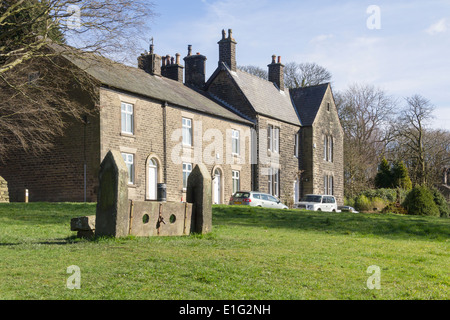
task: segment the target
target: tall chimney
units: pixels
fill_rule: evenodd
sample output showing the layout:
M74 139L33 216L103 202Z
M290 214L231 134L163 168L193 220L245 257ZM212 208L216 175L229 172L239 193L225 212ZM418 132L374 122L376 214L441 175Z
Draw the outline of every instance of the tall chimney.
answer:
M198 53L196 55L192 55L192 45L188 45L188 55L184 58L185 64L185 84L189 86L197 87L202 89L205 85L206 73L206 62L207 58L205 56Z
M161 56L158 55L154 53L154 44L150 45L150 52L148 52L141 54L142 55L138 57L138 67L148 73L152 75L162 76L161 75Z
M232 29L228 29L228 39L226 36L225 30L222 31L222 39L218 42L219 46L219 67L222 62L226 64L231 71L236 71L237 67L236 62L236 46L237 42L235 40L232 36Z
M278 56L278 62L276 62L276 55L272 55L272 63L268 65L268 75L269 81L275 83L280 90L280 91L284 91L285 90L284 79L284 66L281 62L281 58L282 57Z
M166 57L165 62L166 60L165 66L163 62L162 73L164 77L183 83L183 71L184 67L180 64L180 55L181 54L177 53L175 58L168 55Z

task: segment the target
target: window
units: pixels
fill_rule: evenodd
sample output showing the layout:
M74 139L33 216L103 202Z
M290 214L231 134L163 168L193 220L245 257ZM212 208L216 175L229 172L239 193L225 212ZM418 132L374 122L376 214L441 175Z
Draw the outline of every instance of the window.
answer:
M275 168L271 168L269 169L268 182L268 193L278 197L279 195L279 185L280 181L279 179L280 173L279 169Z
M333 195L334 192L333 187L334 181L333 176L329 176L328 189L328 193L329 195Z
M328 138L328 161L331 162L333 161L333 139L330 135Z
M186 189L187 187L187 181L190 174L192 170L192 164L190 163L183 163L183 189Z
M134 108L132 104L130 104L122 102L121 105L121 132L124 133L129 134L133 134L134 132Z
M325 134L324 139L324 161L334 162L333 161L333 140L332 136L326 136Z
M268 150L272 151L273 152L279 153L279 142L280 128L269 125L267 130L268 144Z
M294 135L294 156L298 158L299 156L299 133L298 133Z
M232 130L232 153L238 155L240 154L240 132L237 130Z
M133 168L135 167L134 162L134 154L122 153L122 157L123 157L125 163L128 170L128 175L129 179L128 180L128 184L132 184L131 185L135 184L135 180L134 173L135 169Z
M333 195L334 191L333 188L334 180L333 176L324 175L324 194L327 195Z
M192 120L187 118L182 118L182 141L183 145L190 146L192 146Z
M238 191L239 191L240 187L240 172L238 171L232 171L232 174L233 194Z

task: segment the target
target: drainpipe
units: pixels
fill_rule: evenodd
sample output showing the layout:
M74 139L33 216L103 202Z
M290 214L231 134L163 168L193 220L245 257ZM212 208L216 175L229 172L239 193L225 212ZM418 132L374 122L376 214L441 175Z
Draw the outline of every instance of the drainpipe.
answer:
M168 105L167 101L162 104L163 118L163 159L164 163L163 168L163 175L164 183L167 184L167 136L167 128L166 124L167 118L167 114L166 108Z

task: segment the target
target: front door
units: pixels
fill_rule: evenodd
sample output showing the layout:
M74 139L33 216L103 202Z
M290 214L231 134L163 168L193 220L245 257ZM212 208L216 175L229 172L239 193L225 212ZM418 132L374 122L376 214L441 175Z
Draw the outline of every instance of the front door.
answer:
M157 183L158 179L157 174L157 164L155 160L151 159L149 163L148 172L148 199L151 200L157 200Z
M219 170L217 168L214 173L213 188L213 203L216 204L221 204L221 175Z

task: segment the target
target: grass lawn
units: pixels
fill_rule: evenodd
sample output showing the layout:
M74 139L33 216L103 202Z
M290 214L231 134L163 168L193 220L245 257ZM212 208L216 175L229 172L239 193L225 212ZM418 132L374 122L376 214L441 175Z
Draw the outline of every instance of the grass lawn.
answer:
M162 300L193 299L222 299L226 300L247 299L303 300L318 299L450 299L450 219L386 214L325 213L290 210L277 210L245 207L213 206L213 233L183 237L167 237L82 240L75 238L76 232L70 232L70 218L95 214L95 204L49 203L20 204L0 204L0 299L158 299ZM67 279L72 275L67 273L67 267L77 265L81 273L81 290L71 290L66 287ZM373 265L380 267L380 289L368 290L367 281L372 274L366 270Z

